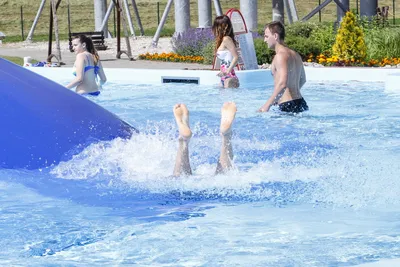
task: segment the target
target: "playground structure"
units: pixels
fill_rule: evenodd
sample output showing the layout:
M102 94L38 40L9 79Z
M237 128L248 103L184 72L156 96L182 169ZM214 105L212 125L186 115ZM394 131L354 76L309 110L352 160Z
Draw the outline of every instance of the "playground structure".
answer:
M120 59L122 54L126 54L130 60L134 60L131 51L130 43L127 29L126 16L120 4L120 0L111 0L107 13L104 16L99 27L99 32L106 32L108 37L110 36L107 29L107 23L112 10L115 8L117 12L117 31L116 35L117 39L117 53L116 57ZM58 33L58 29L57 10L62 0L50 0L50 14L49 29L48 52L47 62L51 62L51 58L56 58L59 63L61 63L62 59ZM46 0L42 0L42 1L29 33L27 37L26 41L32 41L35 28L40 17L46 2ZM121 45L120 41L121 35L121 23L122 23L127 49L126 51L121 50ZM69 2L68 4L68 29L70 38L77 35L79 33L72 33L71 30L70 16L71 18ZM56 41L56 54L52 54L52 42L53 24ZM131 0L134 7L142 33L144 33L143 28L141 25L139 14L137 10L135 0ZM132 25L132 23L129 11L125 11L129 16L129 24ZM92 35L97 32L81 32L84 34ZM125 8L128 9L127 0L123 0L125 4ZM131 26L131 32L134 37L134 31L133 26ZM95 1L95 8L97 3L101 4L99 1ZM103 9L99 8L97 9L101 10ZM103 17L100 14L99 17ZM96 20L97 23L100 20Z
M109 0L109 5L107 10L107 0L94 0L95 25L95 29L89 29L86 31L104 31L104 36L107 38L111 36L107 28L107 24L111 13L118 3L120 11L123 9L124 16L130 31L130 36L134 37L136 36L131 14L129 7L128 0ZM190 0L168 0L161 20L158 29L162 28L164 24L173 3L175 7L175 32L183 32L190 27ZM272 21L280 20L283 22L286 20L290 24L299 20L297 12L295 0L272 0ZM211 5L214 4L215 14L219 16L223 14L219 0L198 0L198 28L204 28L211 27L212 19ZM258 18L257 14L258 0L240 0L240 10L250 31L255 31L258 26ZM337 20L340 21L345 12L349 10L350 0L324 0L318 5L308 14L299 21L306 21L319 12L333 1L337 6ZM378 0L356 0L357 9L360 7L360 15L369 17L377 15L378 11ZM31 41L37 23L47 0L42 0L36 16L33 23L26 40ZM140 17L138 8L135 0L131 0L131 5L135 14L140 32L140 35L144 35L144 31ZM57 8L59 4L61 0L57 0ZM395 1L393 1L393 13L394 9ZM123 3L123 7L119 6Z
M162 29L164 25L172 4L173 2L175 6L175 33L185 32L190 26L190 0L168 0L168 2L157 30L153 38L152 45L156 47ZM280 21L285 23L285 10L289 24L299 21L296 6L295 0L272 0L272 21ZM258 24L257 7L257 0L240 0L240 10L249 31L257 31ZM326 0L313 9L310 13L300 20L301 21L307 21L333 1L337 6L337 21L341 21L342 18L349 9L350 4L350 0ZM211 27L211 0L198 0L199 24L199 28ZM362 0L360 3L360 16L374 17L377 13L377 0ZM223 14L219 0L213 0L216 15L218 16Z

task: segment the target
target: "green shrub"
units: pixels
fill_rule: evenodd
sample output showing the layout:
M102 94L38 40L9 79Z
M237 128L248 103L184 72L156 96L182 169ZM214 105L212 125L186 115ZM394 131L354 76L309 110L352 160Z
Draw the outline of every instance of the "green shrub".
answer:
M261 65L265 63L270 63L272 62L273 56L275 53L276 52L268 48L267 44L260 38L256 38L252 41L254 41L254 45L258 64Z
M337 34L335 43L332 48L333 55L339 57L339 60L365 60L367 48L364 40L364 33L362 28L358 25L358 21L355 15L351 12L347 12L341 23Z
M367 58L370 59L380 60L384 58L396 58L400 57L400 29L394 28L390 28L380 29L376 28L374 29L370 29L365 35L365 43L367 47Z
M333 24L320 24L318 27L313 30L310 36L310 39L318 43L318 44L320 48L321 52L327 52L331 53L332 47L335 42L336 37L334 32L334 28Z
M312 34L313 31L317 29L320 25L315 23L307 22L296 22L285 27L286 35L287 36L296 36L300 37L309 38Z
M306 38L298 36L287 36L286 41L287 46L292 49L299 53L303 60L303 61L307 60L308 56L311 54L315 55L319 55L322 51L321 46L319 43L314 40L310 38Z
M376 16L371 18L364 16L360 17L362 16L357 15L357 22L359 26L363 29L364 33L366 33L371 30L376 30L374 29L382 28L382 26L379 22Z
M215 50L215 43L214 41L210 41L207 45L205 45L202 51L202 55L204 58L203 64L211 65L213 62Z

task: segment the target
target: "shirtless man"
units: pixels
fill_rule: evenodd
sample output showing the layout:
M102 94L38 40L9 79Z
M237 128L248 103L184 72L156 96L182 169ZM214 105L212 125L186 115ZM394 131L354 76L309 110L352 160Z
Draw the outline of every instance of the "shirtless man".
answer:
M177 104L173 107L173 111L177 125L179 129L179 139L178 137L179 146L176 159L173 176L187 175L191 175L192 173L190 163L188 146L192 133L189 124L189 111L185 104ZM216 170L216 174L223 173L231 168L232 166L233 153L231 141L232 133L231 127L234 120L237 109L235 103L231 102L225 102L221 109L221 115L220 132L222 140L221 151Z
M271 71L274 78L274 89L271 96L259 110L259 112L268 112L271 106L275 104L279 104L279 109L285 112L298 113L309 109L308 108L307 104L300 92L301 87L305 84L306 80L305 72L302 60L299 54L287 47L284 43L285 33L285 29L282 23L278 21L279 22L271 22L265 26L264 37L264 42L266 42L269 48L275 50L276 54L271 65Z

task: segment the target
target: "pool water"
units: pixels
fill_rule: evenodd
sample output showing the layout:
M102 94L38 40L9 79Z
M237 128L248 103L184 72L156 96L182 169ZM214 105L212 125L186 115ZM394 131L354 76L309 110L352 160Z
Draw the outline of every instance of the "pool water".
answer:
M307 82L302 92L311 110L299 115L281 114L275 106L269 113L260 114L255 111L267 100L273 84L229 90L193 85L136 85L108 83L101 96L89 98L139 129L140 133L129 140L118 139L92 145L71 160L48 169L30 171L20 170L0 170L0 264L5 265L47 265L84 266L101 265L176 266L350 266L387 259L400 258L400 164L400 95L383 92L384 83L328 82ZM177 149L177 130L171 108L177 103L185 103L190 111L190 122L193 134L190 144L190 154L193 176L176 178L171 176ZM238 109L233 128L234 169L223 175L213 176L220 148L219 126L221 105L226 101L235 101Z

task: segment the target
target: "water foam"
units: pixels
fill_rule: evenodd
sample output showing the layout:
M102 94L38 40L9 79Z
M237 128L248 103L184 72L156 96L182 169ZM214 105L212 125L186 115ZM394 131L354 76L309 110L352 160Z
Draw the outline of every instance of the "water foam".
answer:
M57 177L65 179L104 179L114 186L122 186L123 190L167 194L191 194L205 197L236 198L249 200L270 199L288 202L300 201L359 207L373 205L399 204L396 195L400 186L397 182L398 172L395 150L399 148L398 128L392 108L398 101L397 97L383 95L378 84L369 85L368 89L360 83L347 83L325 86L309 83L305 89L312 89L314 93L307 96L314 107L302 116L283 116L274 112L263 115L255 114L253 107L257 106L259 93L255 88L250 95L248 90L217 93L214 89L207 88L203 91L189 89L186 98L194 119L200 118L201 122L192 122L193 137L190 143L190 155L194 176L175 178L171 177L177 149L177 131L169 107L182 98L181 88L170 87L167 91L157 86L135 89L134 99L128 89L122 86L124 103L129 101L129 107L121 111L121 116L134 117L143 125L142 114L148 120L140 134L127 141L120 140L92 145L68 162L62 162L50 172ZM215 166L219 153L220 140L217 127L221 99L235 98L239 109L234 128L238 131L234 138L235 168L226 174L214 176ZM114 102L105 95L97 100L109 108L120 111L121 98ZM388 103L388 107L379 106L371 95L377 96ZM211 99L205 103L199 103L197 92ZM380 119L380 113L389 114L385 120ZM148 103L149 94L155 97L153 102ZM167 121L158 121L166 116L171 116ZM380 148L389 144L395 149ZM377 109L375 113L369 113L370 108ZM160 108L148 112L155 105ZM377 164L377 157L384 159ZM118 94L115 88L110 94ZM351 101L356 97L360 99L356 102Z

